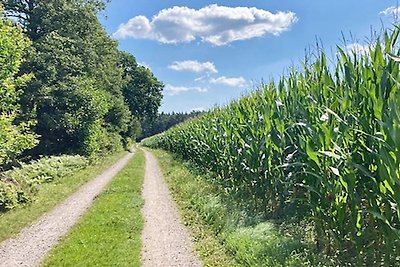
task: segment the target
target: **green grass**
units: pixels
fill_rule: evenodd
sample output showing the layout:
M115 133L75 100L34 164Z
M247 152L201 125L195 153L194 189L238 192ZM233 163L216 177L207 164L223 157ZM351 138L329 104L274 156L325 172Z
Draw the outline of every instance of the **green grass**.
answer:
M32 202L22 207L20 207L4 213L0 213L0 242L20 232L24 228L36 220L44 213L50 210L55 206L74 192L85 183L101 173L113 164L127 152L119 152L109 156L90 166L84 169L76 171L73 175L56 180L51 183L47 183L41 184L39 189Z
M81 219L79 223L73 227L72 231L51 251L49 257L45 261L44 266L140 266L140 258L141 242L140 235L144 222L142 217L141 210L144 202L141 196L141 191L144 177L145 161L143 152L139 150L124 169L120 171L103 193L98 196L93 205L89 210Z
M220 187L208 182L210 178L206 178L206 174L199 175L190 165L175 159L167 152L156 150L153 152L157 157L164 175L171 191L180 208L184 222L191 230L195 240L195 248L198 252L205 266L263 266L267 267L286 266L330 266L324 255L318 255L311 247L312 226L304 222L280 222L264 219L258 215L240 208L237 201L222 191Z
M204 217L208 217L203 210L208 203L210 212L208 215L209 218L223 216L211 200L214 196L211 192L213 189L208 184L192 173L179 162L173 159L171 155L166 152L158 150L152 150L159 162L161 170L164 176L174 198L177 203L181 213L184 224L190 229L195 242L195 249L200 256L204 266L223 267L229 267L240 266L234 258L222 244L215 234L215 230L211 224L207 224Z

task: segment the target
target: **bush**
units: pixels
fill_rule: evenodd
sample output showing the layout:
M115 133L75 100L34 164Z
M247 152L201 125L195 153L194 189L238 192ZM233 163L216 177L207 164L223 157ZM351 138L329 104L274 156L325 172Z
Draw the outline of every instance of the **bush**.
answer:
M22 191L20 185L14 180L8 178L2 177L0 183L0 212L1 212L15 208L19 206L19 205L30 201L30 199L25 192Z
M35 194L40 188L40 184L51 182L55 180L67 177L75 171L86 167L89 162L87 158L80 156L55 156L53 157L48 157L32 162L29 164L22 164L21 167L5 172L0 175L0 212L2 212L13 209L32 200Z

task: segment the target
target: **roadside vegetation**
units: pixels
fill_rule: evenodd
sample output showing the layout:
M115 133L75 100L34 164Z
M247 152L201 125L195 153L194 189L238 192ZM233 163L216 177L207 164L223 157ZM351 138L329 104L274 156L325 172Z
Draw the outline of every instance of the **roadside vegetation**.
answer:
M89 162L85 157L79 156L56 156L49 158L45 158L32 162L29 164L22 164L21 167L1 173L0 188L0 212L4 212L27 204L33 200L34 196L40 188L43 183L57 182L58 179L62 179L73 174L75 172L88 166Z
M138 149L133 157L124 169L119 172L103 192L97 197L92 206L88 211L73 228L51 252L43 266L141 266L140 260L141 240L140 236L144 221L142 217L141 209L144 203L141 194L144 176L145 164L144 153Z
M74 192L78 190L81 186L103 172L123 156L124 152L120 151L112 154L87 166L83 167L86 161L77 157L65 157L44 159L36 163L8 172L13 175L17 176L18 182L8 183L4 184L4 180L0 184L0 196L3 197L4 190L3 186L11 187L11 190L15 189L18 191L11 191L11 197L6 195L11 201L14 200L15 192L25 198L16 198L24 203L13 203L14 208L5 212L0 212L0 242L18 233L25 227L36 220L44 213L50 210ZM66 159L73 159L72 166L68 166L62 165ZM28 184L24 179L28 179L34 183ZM28 186L26 187L21 185L23 184Z
M61 1L55 0L5 0L0 3L0 172L19 165L20 161L27 161L45 156L71 154L85 156L91 159L111 153L124 147L129 148L140 133L142 121L149 120L157 115L157 110L161 103L163 85L148 68L139 65L131 54L118 50L118 43L107 34L99 21L98 16L105 8L107 1L94 0Z
M336 266L325 257L320 255L313 247L313 238L305 227L309 227L305 222L301 224L288 222L280 222L272 220L266 220L261 214L238 205L238 200L226 193L223 187L209 182L212 176L211 172L206 174L191 163L174 158L171 154L160 150L155 150L154 153L158 158L163 174L180 209L184 223L190 228L195 242L195 248L201 257L204 266L217 266L221 267L240 266L263 266L267 267L292 266Z
M208 178L208 183L222 188L237 206L261 215L263 220L248 226L228 240L241 240L261 244L266 242L245 237L250 233L261 233L271 231L270 220L279 225L283 222L306 222L316 252L328 257L338 266L394 266L400 263L400 114L399 28L386 32L370 46L367 52L346 51L338 46L335 63L329 63L324 52L319 50L298 69L294 69L277 83L272 82L264 85L257 91L224 107L214 109L198 118L173 128L165 133L146 140L143 144L155 148L161 148L195 164L199 168L212 174Z

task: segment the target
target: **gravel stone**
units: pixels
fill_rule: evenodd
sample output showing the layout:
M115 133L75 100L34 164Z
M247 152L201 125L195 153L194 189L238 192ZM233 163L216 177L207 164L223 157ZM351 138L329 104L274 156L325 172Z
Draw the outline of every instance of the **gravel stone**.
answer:
M146 163L146 168L143 192L143 196L145 203L142 211L145 219L145 223L142 235L143 246L141 255L143 267L178 267L182 266L187 267L195 267L202 266L201 262L193 252L191 238L189 234L180 221L180 217L175 204L164 181L155 158L150 152L145 151Z

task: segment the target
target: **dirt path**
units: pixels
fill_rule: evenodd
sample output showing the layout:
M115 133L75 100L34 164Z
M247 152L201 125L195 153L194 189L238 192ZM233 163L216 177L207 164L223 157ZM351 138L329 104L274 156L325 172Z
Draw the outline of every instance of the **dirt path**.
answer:
M141 257L142 261L144 267L154 267L158 266L167 267L175 267L182 266L187 267L198 266L202 266L198 258L193 254L191 240L190 236L181 223L180 224L179 215L174 202L171 197L161 174L156 160L151 153L145 151L146 161L146 171L144 183L143 194L145 201L143 212L145 219L145 225L142 234L143 245Z
M78 191L65 200L65 201L46 214L42 216L39 220L29 227L24 229L18 236L0 243L0 266L8 267L19 266L38 266L43 260L48 252L67 231L76 223L79 218L92 203L94 199L104 188L111 180L126 164L133 155L133 153L129 153L112 166L112 167L86 184Z

